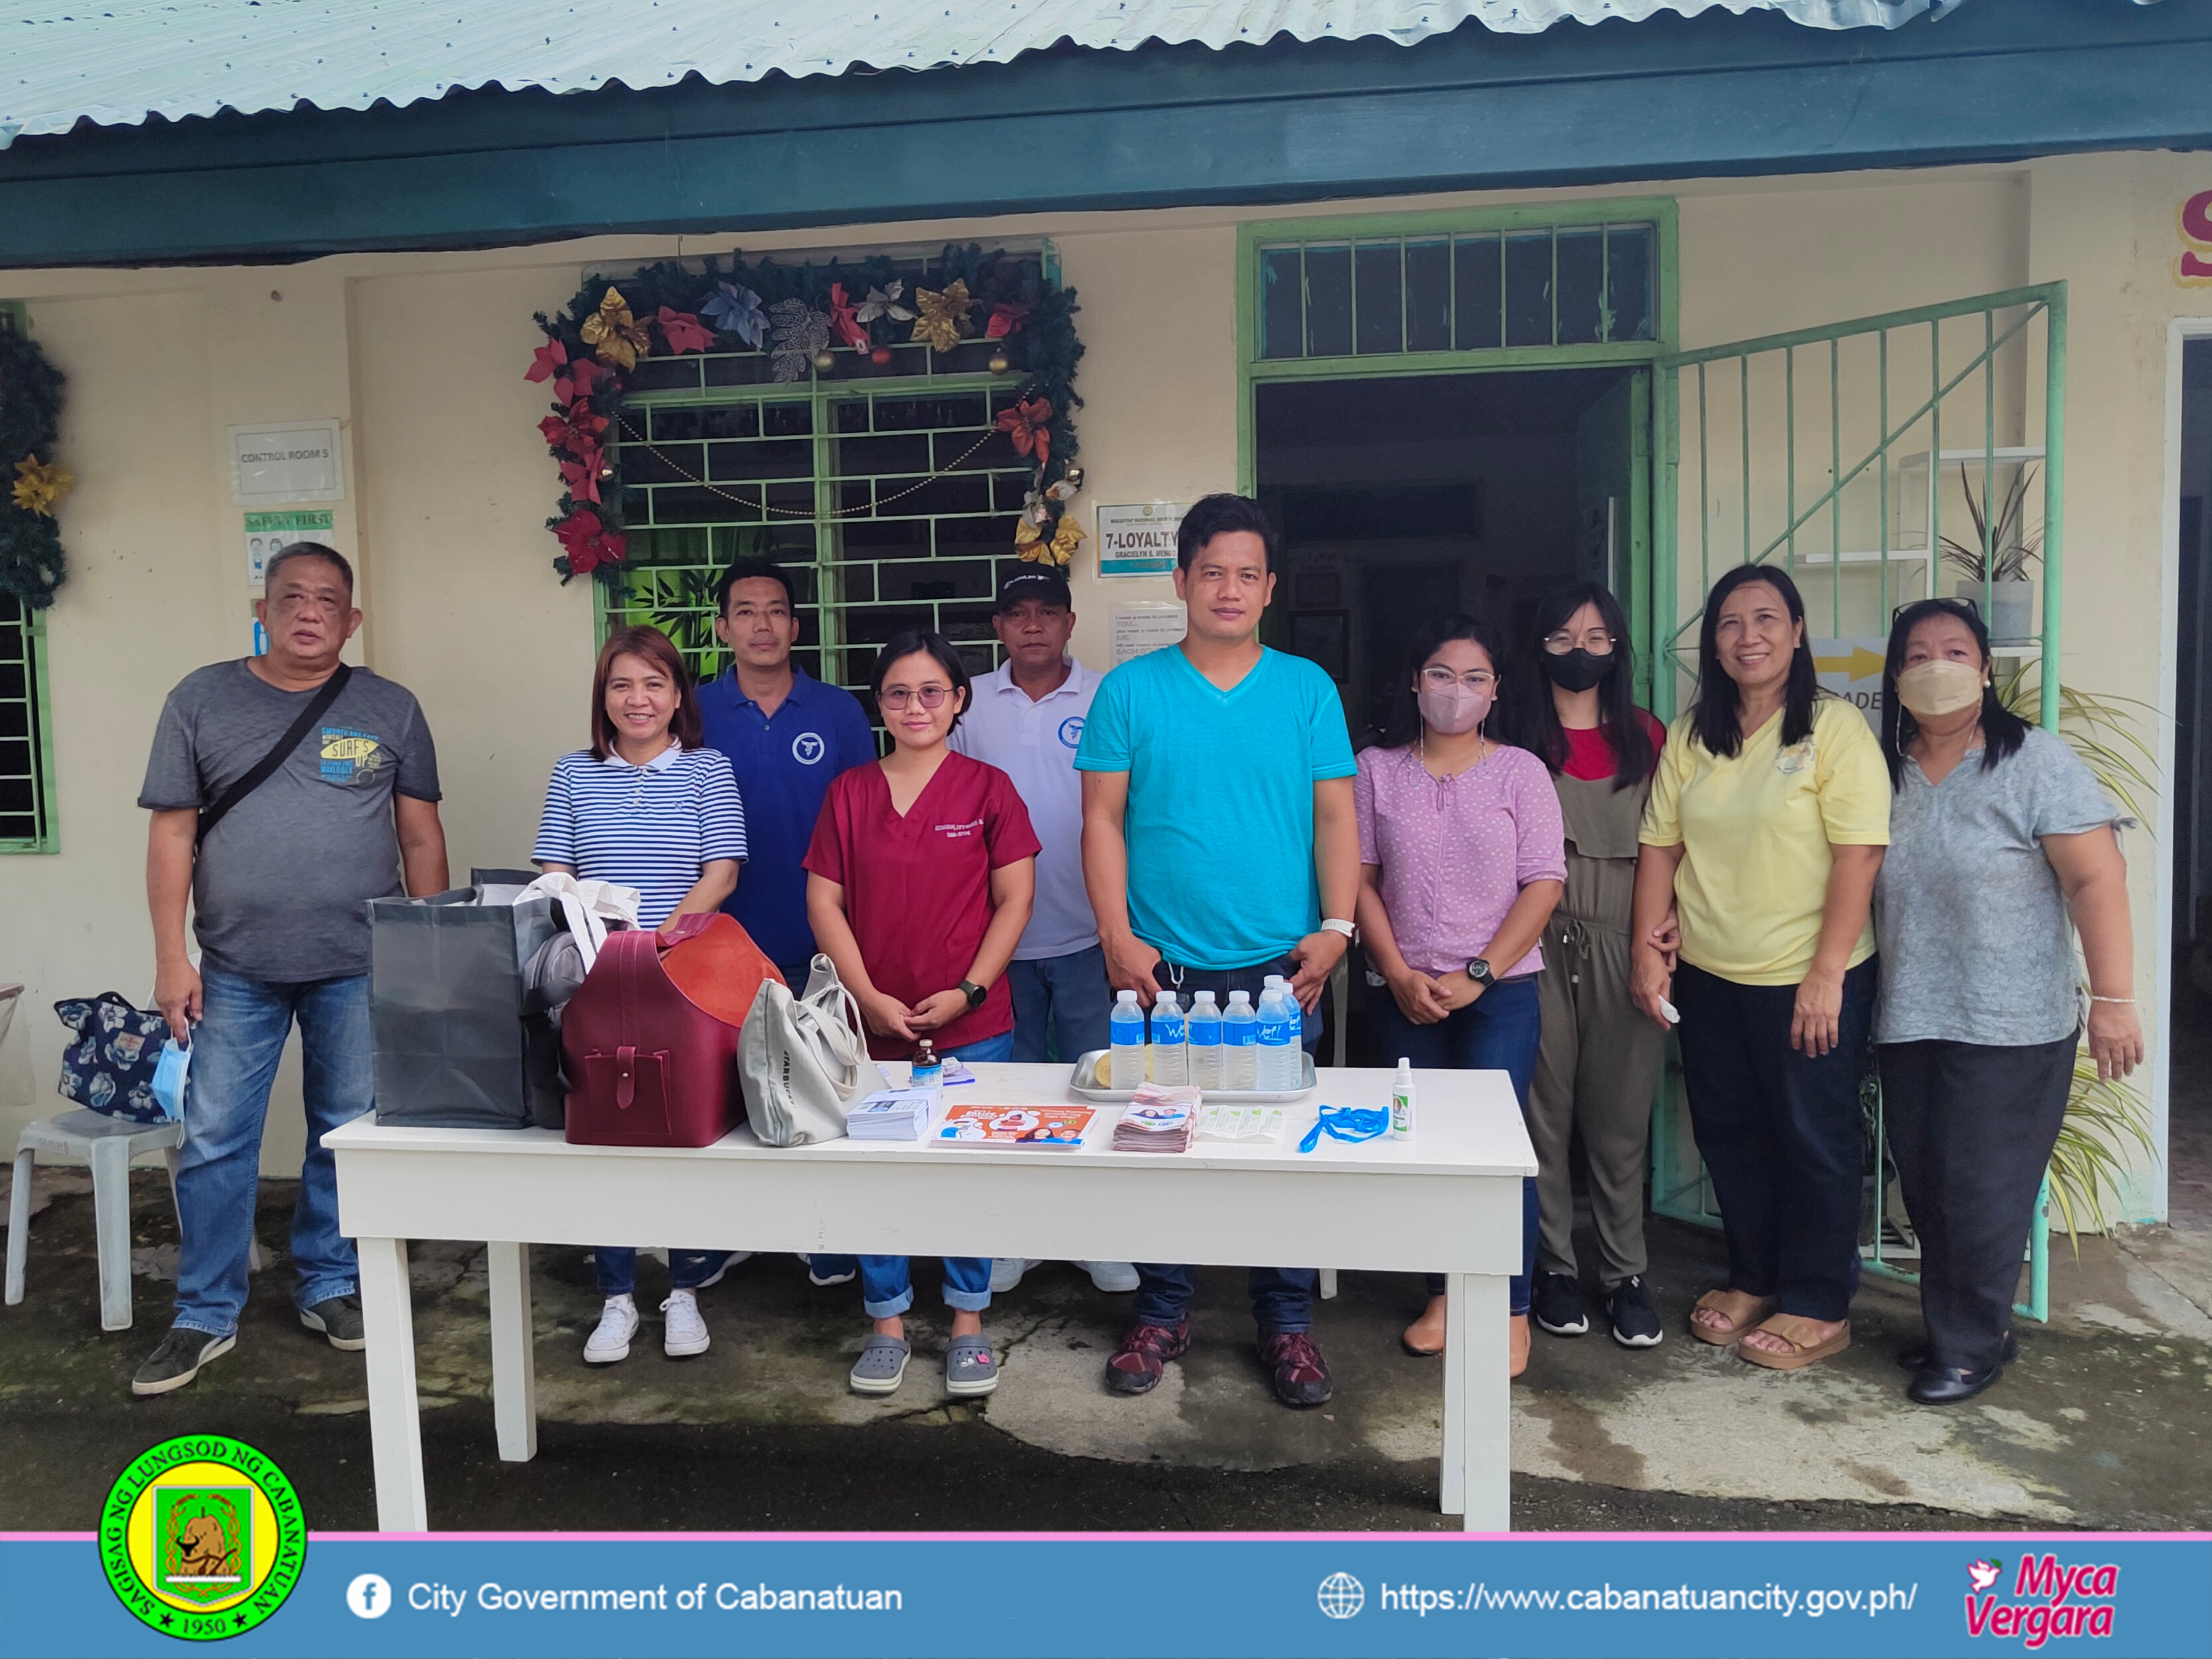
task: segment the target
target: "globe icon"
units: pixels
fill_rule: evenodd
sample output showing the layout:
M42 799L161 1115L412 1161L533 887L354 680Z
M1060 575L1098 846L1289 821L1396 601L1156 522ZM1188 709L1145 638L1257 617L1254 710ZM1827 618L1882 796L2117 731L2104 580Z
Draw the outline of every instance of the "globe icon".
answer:
M1336 1620L1349 1619L1360 1612L1364 1605L1364 1593L1361 1582L1345 1571L1331 1573L1320 1583L1317 1597L1320 1609L1325 1615Z

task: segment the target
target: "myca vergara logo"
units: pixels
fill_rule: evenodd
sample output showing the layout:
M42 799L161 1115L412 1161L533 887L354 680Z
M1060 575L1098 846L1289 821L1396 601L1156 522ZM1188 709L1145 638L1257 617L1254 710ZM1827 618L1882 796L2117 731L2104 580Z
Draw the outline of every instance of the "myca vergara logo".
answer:
M112 1486L102 1511L98 1542L106 1578L126 1608L156 1632L182 1639L211 1640L240 1634L262 1624L281 1607L297 1583L304 1564L307 1532L296 1493L281 1469L253 1447L219 1435L192 1435L166 1441L139 1455Z
M1965 1600L1968 1636L2018 1639L2029 1650L2039 1649L2054 1638L2110 1638L2113 1635L2118 1567L2114 1565L2063 1565L2052 1554L2021 1556L2008 1597L2003 1595L2003 1562L1991 1558L1978 1559L1967 1566L1971 1589Z

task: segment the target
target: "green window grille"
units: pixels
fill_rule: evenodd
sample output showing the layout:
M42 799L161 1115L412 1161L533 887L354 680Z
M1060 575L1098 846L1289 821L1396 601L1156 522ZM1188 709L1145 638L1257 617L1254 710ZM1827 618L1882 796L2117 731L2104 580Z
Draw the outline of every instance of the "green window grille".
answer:
M50 705L44 665L45 632L43 613L27 608L15 596L0 592L0 854L56 852ZM21 303L0 301L0 331L16 333L28 329L27 316Z
M838 370L793 385L763 384L763 359L753 353L691 356L661 365L663 384L626 398L611 450L623 488L629 550L615 592L601 589L603 629L648 622L668 634L702 680L724 672L730 656L714 635L714 586L723 568L738 556L772 556L793 575L803 632L794 659L808 672L861 695L878 647L902 628L933 628L955 642L971 673L988 672L1001 659L989 620L997 580L1017 560L1014 531L1034 471L994 422L1016 398L1021 379L944 368L919 348L910 362L861 380L841 360ZM689 371L689 383L667 385L674 370Z
M46 690L43 618L12 595L0 592L0 853L45 853L55 850L48 698Z
M1256 264L1257 357L1265 360L1334 358L1650 342L1658 336L1659 225L1654 220L1510 227L1455 234L1351 234L1261 243Z

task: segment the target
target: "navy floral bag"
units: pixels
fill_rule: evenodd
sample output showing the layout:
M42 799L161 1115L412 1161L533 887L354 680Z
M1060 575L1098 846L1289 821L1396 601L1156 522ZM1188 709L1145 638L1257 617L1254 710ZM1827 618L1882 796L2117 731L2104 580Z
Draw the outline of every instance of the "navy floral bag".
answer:
M154 1092L154 1077L169 1029L161 1013L139 1009L112 991L95 999L64 1000L55 1005L57 1016L76 1037L64 1052L58 1092L66 1098L108 1115L149 1124L168 1121Z

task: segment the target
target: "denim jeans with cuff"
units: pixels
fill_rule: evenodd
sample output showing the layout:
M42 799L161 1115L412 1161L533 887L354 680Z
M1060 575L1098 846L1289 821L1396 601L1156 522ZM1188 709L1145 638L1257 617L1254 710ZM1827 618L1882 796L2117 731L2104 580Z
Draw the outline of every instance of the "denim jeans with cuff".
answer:
M634 1247L594 1247L593 1256L599 1287L604 1297L635 1294L637 1250ZM714 1275L732 1253L726 1249L706 1251L670 1249L668 1265L672 1290L695 1290Z
M321 1146L322 1135L372 1109L374 1082L368 975L295 983L256 981L204 966L202 1018L192 1032L193 1062L175 1184L181 1235L174 1324L216 1336L234 1334L249 1292L248 1261L258 1194L258 1164L270 1089L295 1020L301 1034L307 1146L290 1239L297 1306L307 1309L335 1297L358 1293L355 1243L339 1232L334 1156Z

